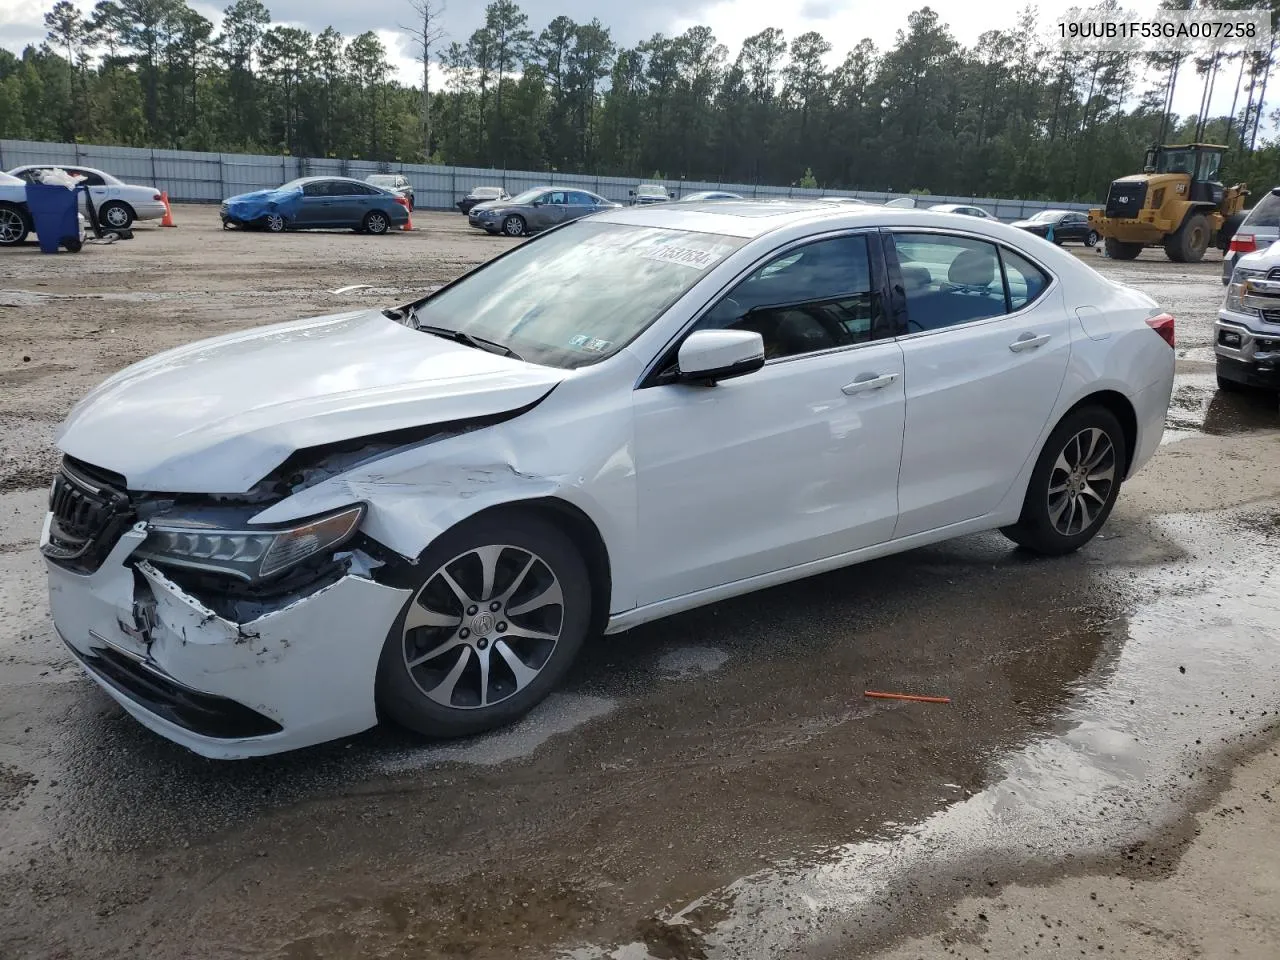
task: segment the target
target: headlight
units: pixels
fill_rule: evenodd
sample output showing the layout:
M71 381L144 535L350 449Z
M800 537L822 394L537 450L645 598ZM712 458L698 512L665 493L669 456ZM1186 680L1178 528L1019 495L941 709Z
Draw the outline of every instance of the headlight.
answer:
M337 512L299 522L284 528L262 529L223 529L213 523L197 520L160 520L148 525L149 535L134 555L157 563L224 573L248 581L267 578L325 550L338 546L354 533L364 511L364 505L356 505Z
M1243 304L1245 281L1252 278L1259 278L1265 276L1266 271L1254 269L1237 267L1234 271L1227 287L1223 305L1224 309L1232 311L1246 313L1250 311Z

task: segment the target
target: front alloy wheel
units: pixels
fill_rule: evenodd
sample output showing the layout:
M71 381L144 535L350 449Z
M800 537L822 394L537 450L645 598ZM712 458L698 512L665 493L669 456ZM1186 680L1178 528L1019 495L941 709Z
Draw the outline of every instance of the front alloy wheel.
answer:
M1001 531L1021 547L1046 555L1058 555L1073 552L1093 538L1107 519L1117 498L1128 460L1127 441L1118 420L1109 410L1101 407L1085 407L1065 417L1049 437L1032 472L1018 523Z
M266 228L269 232L276 233L281 233L285 231L287 223L284 217L277 213L272 213L267 215L265 222Z
M29 229L27 222L22 212L16 207L4 205L0 205L0 246L17 245L26 239Z
M513 512L500 524L492 517L478 517L449 532L430 548L420 562L415 591L387 641L380 666L379 691L380 704L401 723L428 736L455 736L478 732L511 722L544 698L567 669L584 639L590 620L590 593L585 566L570 540L539 517Z

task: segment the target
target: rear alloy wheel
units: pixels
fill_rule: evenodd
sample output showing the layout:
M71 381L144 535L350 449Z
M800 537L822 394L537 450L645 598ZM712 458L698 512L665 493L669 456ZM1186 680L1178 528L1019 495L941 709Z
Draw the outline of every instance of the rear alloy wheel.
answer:
M527 226L523 218L517 215L510 215L502 222L502 230L505 235L512 237L520 237L525 235Z
M365 217L362 223L362 229L366 232L373 235L381 235L387 233L389 226L388 216L380 211L371 211Z
M1084 245L1088 248L1092 248L1096 246L1098 239L1098 235L1096 231L1090 230L1087 235L1084 241Z
M0 204L0 246L12 246L20 244L26 239L30 230L30 226L26 216L20 208L7 204Z
M556 528L535 515L514 511L478 517L457 526L429 547L410 576L414 593L386 639L379 667L378 694L380 707L404 726L430 737L449 737L473 734L511 723L546 697L568 669L586 636L591 620L591 594L586 566L572 542Z
M1207 217L1198 213L1191 213L1186 218L1179 230L1165 240L1164 247L1167 257L1173 262L1199 262L1208 248L1211 235L1211 227Z
M1117 498L1128 459L1127 445L1122 428L1114 415L1103 407L1087 407L1071 414L1062 421L1049 437L1033 470L1018 523L1001 531L1021 547L1045 555L1054 556L1073 552L1093 538L1109 516Z
M287 228L287 222L283 215L276 213L271 213L266 216L264 223L267 230L273 233L283 233Z
M101 223L113 231L128 229L134 221L134 213L127 205L119 201L109 201L101 207L98 214Z

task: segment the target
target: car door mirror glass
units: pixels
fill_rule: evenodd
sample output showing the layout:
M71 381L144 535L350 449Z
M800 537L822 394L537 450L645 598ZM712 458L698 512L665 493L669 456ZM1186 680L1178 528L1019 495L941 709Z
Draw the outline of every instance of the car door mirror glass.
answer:
M765 358L763 337L758 332L742 330L697 330L690 334L680 346L677 357L679 379L683 382L712 384L717 381L749 374L763 367Z

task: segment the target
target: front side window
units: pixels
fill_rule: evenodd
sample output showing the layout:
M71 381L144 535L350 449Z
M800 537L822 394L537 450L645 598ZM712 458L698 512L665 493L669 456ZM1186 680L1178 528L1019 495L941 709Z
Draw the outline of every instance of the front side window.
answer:
M759 268L736 286L697 323L694 329L739 329L760 333L764 341L766 360L870 342L883 328L882 304L872 280L867 235L851 235L819 241L788 251Z
M552 205L567 205L566 193L562 191L555 191L545 195L542 202Z
M625 347L722 260L745 242L740 238L664 228L598 223L584 218L515 249L414 306L417 325L441 327L504 346L527 361L565 368L580 367L603 360Z
M894 235L893 240L902 276L908 316L908 333L935 330L1004 314L1006 310L1005 294L997 248L990 242L952 235L900 233Z

